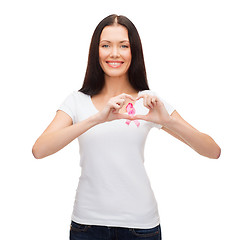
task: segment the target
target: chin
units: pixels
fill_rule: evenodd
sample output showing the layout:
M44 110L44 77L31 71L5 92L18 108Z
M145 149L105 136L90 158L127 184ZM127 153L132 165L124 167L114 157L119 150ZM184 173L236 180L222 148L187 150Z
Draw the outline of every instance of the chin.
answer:
M104 71L106 76L113 77L128 77L127 70L125 71L120 70L119 72L119 69L114 69L116 70L112 70L108 71L109 70L105 71Z
M127 74L125 73L105 73L106 76L115 78L126 77L127 77Z

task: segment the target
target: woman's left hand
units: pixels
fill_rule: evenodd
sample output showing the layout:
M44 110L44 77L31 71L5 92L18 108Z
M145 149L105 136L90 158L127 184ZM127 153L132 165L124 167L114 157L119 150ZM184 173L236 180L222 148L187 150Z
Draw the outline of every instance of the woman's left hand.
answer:
M136 98L136 100L140 100L138 99L143 98L143 105L149 109L149 111L147 115L137 115L133 116L133 120L138 119L148 121L159 124L163 126L171 120L171 118L166 109L162 101L156 96L148 95L147 93Z

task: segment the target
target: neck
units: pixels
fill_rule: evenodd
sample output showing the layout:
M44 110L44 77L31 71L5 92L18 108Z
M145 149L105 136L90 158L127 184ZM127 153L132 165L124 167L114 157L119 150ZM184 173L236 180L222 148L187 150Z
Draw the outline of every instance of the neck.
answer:
M131 85L129 82L128 76L114 77L112 77L105 75L105 83L103 89L101 90L101 94L106 95L104 96L112 97L116 96L122 93L133 94L137 92Z

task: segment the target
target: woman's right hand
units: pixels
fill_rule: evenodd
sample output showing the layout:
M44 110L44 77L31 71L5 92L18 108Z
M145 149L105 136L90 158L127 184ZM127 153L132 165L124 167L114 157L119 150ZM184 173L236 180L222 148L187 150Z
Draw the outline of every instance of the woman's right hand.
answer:
M125 103L127 98L131 100L135 101L135 100L132 96L128 94L123 93L119 95L111 98L109 100L103 109L96 114L97 119L99 123L101 123L118 119L130 119L131 121L132 117L131 116L127 114L119 113L119 111L123 106Z

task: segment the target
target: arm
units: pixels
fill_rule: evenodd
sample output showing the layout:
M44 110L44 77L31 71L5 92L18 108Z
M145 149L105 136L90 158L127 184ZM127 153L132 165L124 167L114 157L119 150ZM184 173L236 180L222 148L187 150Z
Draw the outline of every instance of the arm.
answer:
M126 94L122 94L110 99L102 111L99 112L80 122L73 124L72 119L68 114L61 110L58 110L53 120L47 128L37 140L32 148L32 152L35 158L40 159L55 153L67 145L82 134L91 128L98 124L108 121L119 119L132 119L129 115L118 113L119 109L123 107L126 97L134 100L130 95Z
M145 94L136 98L138 99L143 98L144 106L149 109L149 113L146 115L137 115L133 117L136 119L141 119L159 124L162 126L162 129L186 144L201 155L207 157L216 159L220 157L221 152L220 148L211 137L206 134L200 132L188 123L178 114L176 110L172 112L171 117L168 113L162 101L156 96Z
M221 153L221 149L220 148L210 136L199 131L193 127L188 123L179 115L177 111L174 111L171 115L169 121L166 122L162 128L165 131L175 137L189 146L201 155L207 157L217 159L219 158Z
M92 116L80 122L73 125L71 117L63 111L59 110L56 114L55 118L53 120L47 128L37 140L34 145L32 149L33 154L36 159L40 159L50 155L58 151L67 145L71 142L76 138L98 123L95 117Z

